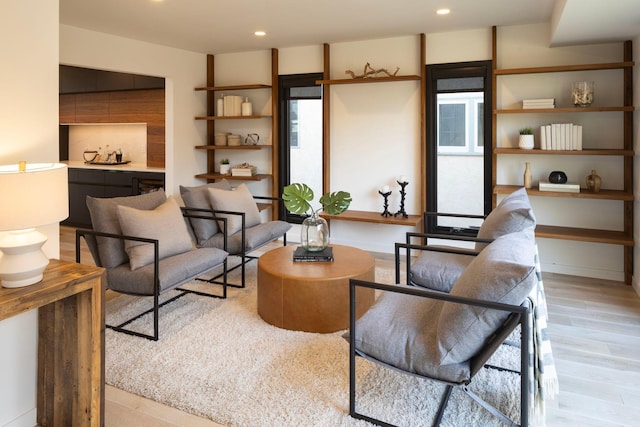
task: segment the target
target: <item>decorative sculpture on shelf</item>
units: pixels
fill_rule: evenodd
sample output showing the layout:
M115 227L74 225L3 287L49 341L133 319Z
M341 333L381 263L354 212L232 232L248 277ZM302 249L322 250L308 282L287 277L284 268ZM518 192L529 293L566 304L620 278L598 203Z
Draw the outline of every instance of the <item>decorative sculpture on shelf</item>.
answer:
M383 207L384 207L383 211L380 216L387 217L392 216L388 209L389 204L388 199L389 195L390 197L391 191L388 186L384 186L377 192L384 197L384 203Z
M396 67L395 73L389 73L387 69L383 68L375 69L371 66L369 62L367 62L364 67L363 74L357 75L351 70L346 70L345 73L349 75L353 78L374 78L379 77L379 73L385 75L389 77L395 76L399 71L399 67Z
M405 189L408 184L409 184L405 177L404 176L400 176L397 182L400 186L401 187L400 192L401 195L400 208L398 212L396 212L394 216L401 216L404 218L408 218L408 215L405 210L405 201L406 193Z

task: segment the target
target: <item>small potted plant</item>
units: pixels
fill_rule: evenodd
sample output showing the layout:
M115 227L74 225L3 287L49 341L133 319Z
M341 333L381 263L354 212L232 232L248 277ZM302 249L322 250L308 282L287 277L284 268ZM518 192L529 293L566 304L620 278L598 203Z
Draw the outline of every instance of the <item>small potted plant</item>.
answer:
M526 127L519 130L519 148L524 149L534 149L534 138L532 129L530 127Z
M327 247L329 243L329 231L327 221L320 217L319 213L323 210L332 215L338 215L347 210L352 200L350 193L342 191L324 194L319 200L321 207L314 209L311 204L314 197L314 193L312 189L305 184L298 183L294 183L284 187L282 197L284 201L285 208L291 213L301 215L305 214L310 215L302 222L301 233L301 246L311 252L317 252L321 251Z
M220 162L220 174L223 175L228 175L230 171L230 163L228 158L222 158Z

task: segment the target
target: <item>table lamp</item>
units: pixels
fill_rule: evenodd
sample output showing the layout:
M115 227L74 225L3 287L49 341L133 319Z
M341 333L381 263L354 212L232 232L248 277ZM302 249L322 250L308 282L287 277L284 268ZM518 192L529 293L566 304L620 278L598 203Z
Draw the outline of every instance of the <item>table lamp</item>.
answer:
M12 288L27 286L37 283L42 280L44 270L50 262L41 248L48 239L45 235L35 229L35 227L58 223L68 217L68 178L66 165L55 163L31 163L21 162L16 165L0 166L0 199L2 203L0 210L0 282L3 287Z

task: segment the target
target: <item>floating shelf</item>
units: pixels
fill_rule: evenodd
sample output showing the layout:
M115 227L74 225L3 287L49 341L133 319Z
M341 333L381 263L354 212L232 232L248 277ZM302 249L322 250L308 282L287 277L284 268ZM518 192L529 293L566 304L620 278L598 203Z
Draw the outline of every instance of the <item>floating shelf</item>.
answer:
M634 197L633 194L620 190L609 190L601 189L598 193L590 192L583 188L582 187L580 193L562 192L540 191L536 188L531 188L526 190L529 196L554 197L608 200L633 201ZM494 194L509 194L523 187L516 185L496 185L494 188Z
M586 64L555 66L533 67L523 68L501 69L494 70L495 75L513 75L522 74L545 73L580 71L607 70L614 69L632 68L635 64L634 61L624 61L622 62L606 63Z
M555 226L537 225L535 231L536 238L548 238L595 243L599 243L621 245L629 247L633 247L633 237L621 231L613 231L593 229L578 228Z
M573 113L596 112L634 112L634 106L617 106L615 107L568 107L554 108L532 109L523 109L519 108L509 109L497 109L493 112L496 114L528 114L551 113Z
M388 217L383 217L380 212L359 211L353 210L348 210L339 215L332 215L322 212L320 216L328 220L339 220L374 223L389 224L411 226L417 226L422 221L422 215L411 215L407 218L397 217L392 216Z
M194 89L197 91L221 91L238 90L261 89L269 89L273 87L271 85L259 84L250 84L246 85L240 85L218 86L214 86L198 87Z
M242 176L222 175L218 173L206 173L195 175L195 177L199 179L215 180L224 179L230 180L253 181L261 181L269 178L272 176L269 174L258 174L251 176Z
M511 147L499 147L494 149L495 154L531 155L578 155L585 156L583 155L602 156L618 156L633 157L634 154L633 150L618 149L594 149L572 150L552 150L530 149L530 150Z
M421 77L417 75L407 75L403 76L380 77L376 78L361 78L341 79L319 80L316 81L317 84L329 85L346 84L352 84L375 83L393 82L404 81L417 81L421 80Z
M197 120L209 120L207 121L223 120L232 119L230 120L241 119L253 119L266 118L270 118L273 116L267 115L253 115L251 116L198 116L194 118Z
M219 146L215 145L199 145L194 147L197 149L206 150L259 150L265 148L271 148L271 145L242 145L238 146L220 145Z

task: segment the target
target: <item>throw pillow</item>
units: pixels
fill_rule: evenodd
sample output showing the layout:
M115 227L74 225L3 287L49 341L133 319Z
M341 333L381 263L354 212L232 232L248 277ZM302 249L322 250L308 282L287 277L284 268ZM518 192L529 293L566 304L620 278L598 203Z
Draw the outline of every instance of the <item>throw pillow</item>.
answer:
M180 193L184 203L185 207L201 209L210 209L212 208L208 191L209 188L216 188L224 190L231 190L231 186L226 178L216 182L194 187L180 186ZM219 232L217 221L204 219L190 218L189 220L194 232L197 244L201 246L214 235Z
M523 232L513 233L499 237L486 247L468 266L454 285L449 295L458 296L519 306L531 292L536 283L535 264L535 244L532 230ZM443 307L438 324L438 343L443 363L460 363L468 360L477 353L487 339L508 316L508 312L498 310L447 302Z
M122 230L117 215L117 205L129 206L140 209L153 209L160 205L166 201L166 194L161 188L160 190L142 195L111 198L98 198L87 196L86 202L90 213L93 229L95 231L114 234L122 234ZM118 239L97 236L97 242L100 262L102 267L109 269L125 263L129 260L124 249L123 241Z
M411 283L433 290L444 292L449 292L464 270L475 257L472 253L467 254L422 250L416 260L411 263L410 272Z
M186 252L192 249L192 242L179 206L174 197L169 197L165 203L152 210L141 210L126 206L118 206L117 211L122 230L125 235L159 240L159 259ZM154 248L153 244L137 241L125 240L125 250L129 257L130 269L134 270L154 262Z
M256 203L246 184L242 184L232 191L228 191L212 188L208 188L211 204L214 210L237 212L245 212L245 224L246 228L252 227L261 223L261 217ZM232 235L241 230L242 226L242 219L240 215L226 214L220 214L221 217L227 218L227 227L228 235Z
M511 233L531 229L535 229L536 224L536 220L525 188L523 187L506 196L490 214L484 220L478 231L477 237L484 239L494 239L500 236ZM480 251L486 247L487 243L477 243L475 247L476 251Z

